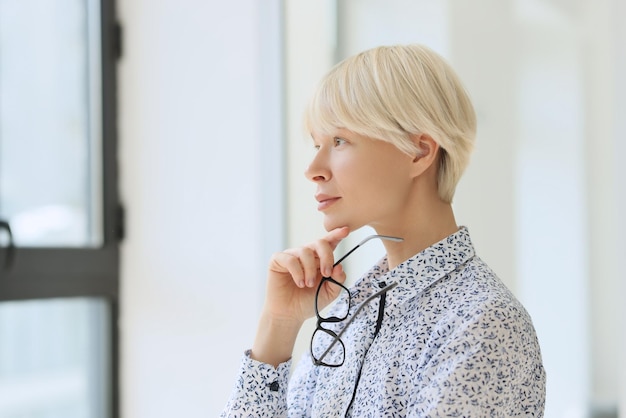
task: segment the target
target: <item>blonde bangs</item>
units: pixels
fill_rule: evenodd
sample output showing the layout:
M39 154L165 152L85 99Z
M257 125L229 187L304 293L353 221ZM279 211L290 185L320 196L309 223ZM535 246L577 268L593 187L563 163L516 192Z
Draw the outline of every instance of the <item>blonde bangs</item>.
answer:
M345 62L331 70L321 82L311 98L304 114L304 128L308 134L332 135L337 129L342 128L373 139L381 140L392 143L400 149L410 155L415 154L416 150L407 133L393 118L389 110L385 108L381 95L372 79L371 75L362 70L369 68L357 62Z
M347 107L339 98L335 87L329 87L330 81L327 76L320 84L309 102L304 114L304 128L307 133L312 134L313 132L323 135L329 135L337 129L345 126L352 118L346 108Z

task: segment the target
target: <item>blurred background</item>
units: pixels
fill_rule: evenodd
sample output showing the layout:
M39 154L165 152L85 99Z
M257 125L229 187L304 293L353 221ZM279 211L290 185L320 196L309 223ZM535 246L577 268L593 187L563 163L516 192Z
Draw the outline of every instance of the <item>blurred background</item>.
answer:
M0 220L11 226L12 235L0 228L0 418L217 417L233 386L243 351L251 346L263 300L266 263L271 253L318 238L324 233L313 197L314 188L302 175L314 151L301 128L302 110L316 83L336 62L361 50L384 44L422 42L448 59L466 85L478 113L477 147L469 168L458 188L454 203L458 223L469 228L478 252L526 306L536 326L548 377L546 417L626 417L624 270L626 190L626 30L625 0L239 0L235 1L163 0L0 0ZM383 246L373 242L352 257L346 268L351 282L383 255ZM312 329L306 324L294 357L305 351ZM355 231L342 246L349 247L371 231ZM10 238L16 247L10 264Z

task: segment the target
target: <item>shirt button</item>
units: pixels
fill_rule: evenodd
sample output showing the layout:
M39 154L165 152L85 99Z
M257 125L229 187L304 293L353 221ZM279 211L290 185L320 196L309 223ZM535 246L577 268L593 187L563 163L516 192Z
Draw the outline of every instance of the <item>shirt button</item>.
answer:
M279 385L278 381L273 381L269 386L270 391L277 392L279 389Z

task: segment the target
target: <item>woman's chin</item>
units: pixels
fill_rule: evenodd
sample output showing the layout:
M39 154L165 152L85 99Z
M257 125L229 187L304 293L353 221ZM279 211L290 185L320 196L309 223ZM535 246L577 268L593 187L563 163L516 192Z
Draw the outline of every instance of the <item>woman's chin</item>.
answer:
M340 222L336 219L331 219L328 217L324 217L323 225L326 231L329 232L334 229L345 226L348 226L344 223Z
M332 219L326 216L323 223L325 230L329 232L334 229L344 227L348 227L350 231L354 231L359 228L364 226L344 219Z

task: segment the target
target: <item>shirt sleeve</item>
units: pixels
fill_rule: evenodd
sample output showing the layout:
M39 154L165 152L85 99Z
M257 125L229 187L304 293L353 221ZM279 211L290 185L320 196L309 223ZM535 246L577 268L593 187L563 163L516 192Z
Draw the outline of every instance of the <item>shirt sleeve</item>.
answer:
M286 397L291 360L281 363L276 369L271 365L254 360L250 356L250 350L247 350L244 354L235 386L227 403L220 417L225 418L262 417L287 417L287 404Z
M312 416L312 411L313 395L315 392L320 368L314 366L310 354L306 351L300 360L291 377L288 395L289 417L308 417Z

